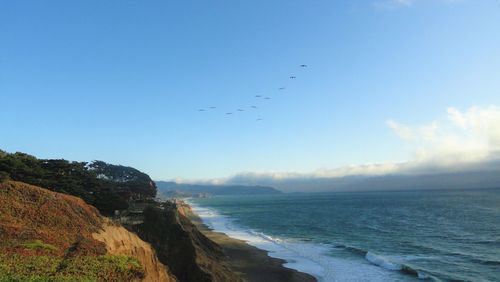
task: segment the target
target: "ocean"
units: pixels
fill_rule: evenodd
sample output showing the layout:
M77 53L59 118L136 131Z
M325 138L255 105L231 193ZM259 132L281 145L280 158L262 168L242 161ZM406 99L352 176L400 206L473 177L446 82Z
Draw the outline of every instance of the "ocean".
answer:
M314 275L320 281L416 281L420 280L439 281L500 281L500 189L483 190L379 192L322 193L308 193L244 196L219 196L203 199L188 199L194 210L208 226L217 231L223 232L232 237L245 240L250 244L269 251L271 256L287 260L285 266Z

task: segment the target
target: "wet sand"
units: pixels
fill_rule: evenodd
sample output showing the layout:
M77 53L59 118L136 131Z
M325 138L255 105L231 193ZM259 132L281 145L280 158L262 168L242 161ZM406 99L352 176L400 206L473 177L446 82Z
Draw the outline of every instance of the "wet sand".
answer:
M311 275L292 269L282 266L286 261L279 259L270 257L267 251L259 249L248 244L244 241L232 238L223 233L213 231L203 223L201 219L192 212L186 212L191 221L195 224L202 233L210 239L222 247L227 257L226 263L232 270L236 272L245 280L249 282L312 282L318 280Z

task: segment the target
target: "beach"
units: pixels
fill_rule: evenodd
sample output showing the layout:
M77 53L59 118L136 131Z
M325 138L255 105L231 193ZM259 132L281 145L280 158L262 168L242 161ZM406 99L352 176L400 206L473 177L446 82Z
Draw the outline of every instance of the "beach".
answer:
M274 258L269 256L267 251L255 247L248 244L244 241L230 237L224 233L216 232L203 223L202 219L194 213L189 205L185 203L182 209L187 217L190 219L205 236L222 247L227 259L225 262L233 271L237 273L245 280L251 282L264 282L268 281L279 282L313 282L318 280L313 276L284 266L285 260Z
M365 281L374 282L431 280L436 281L498 281L499 274L498 222L500 194L499 189L475 189L459 191L420 191L283 194L279 195L227 196L188 199L191 207L210 228L246 242L255 247L269 251L269 255L287 261L283 266L314 275L319 281Z

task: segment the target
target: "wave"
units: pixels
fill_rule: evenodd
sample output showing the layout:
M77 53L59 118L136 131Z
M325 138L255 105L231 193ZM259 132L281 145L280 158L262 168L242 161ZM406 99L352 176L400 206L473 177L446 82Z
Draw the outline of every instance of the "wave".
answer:
M370 252L367 252L365 256L366 259L372 263L379 266L389 270L402 270L402 265L390 261L384 257L379 255L374 254Z
M337 245L337 247L343 248L355 254L364 256L365 259L371 263L378 266L391 271L398 271L404 274L413 276L423 280L429 279L436 280L435 278L421 270L418 270L408 265L395 262L392 261L388 258L381 255L378 255L372 252L357 248L349 246Z
M331 279L321 279L327 271L322 267L321 262L315 261L314 257L318 258L321 257L321 253L328 250L317 246L314 248L306 243L300 245L298 244L292 247L290 243L286 243L279 238L275 238L264 233L252 230L247 230L240 228L229 218L218 213L214 210L199 206L191 202L189 202L193 210L203 221L207 226L216 231L224 233L230 237L242 240L255 247L268 251L270 256L285 260L287 262L285 266L310 274L323 281L334 281ZM298 253L309 253L309 259Z
M377 255L370 252L367 252L365 256L366 259L374 264L389 270L395 270L400 271L405 274L416 276L418 278L423 280L426 279L431 279L431 276L427 274L422 271L419 271L407 265L393 262L386 258L380 255Z
M487 254L477 255L461 251L457 249L447 249L442 247L436 246L430 246L422 243L420 244L413 244L411 245L417 247L420 249L430 250L430 251L435 253L439 253L443 256L451 256L456 257L474 262L479 264L488 265L500 265L500 261L495 258Z
M195 203L189 202L195 213L202 219L205 224L215 231L224 233L231 237L242 240L255 247L268 251L270 256L285 260L285 266L314 276L320 281L411 281L417 279L429 279L430 276L409 266L395 263L384 257L367 251L344 245L321 244L274 237L259 231L245 229L240 227L230 218L220 214L212 209L200 206ZM357 259L343 253L344 249L356 255Z

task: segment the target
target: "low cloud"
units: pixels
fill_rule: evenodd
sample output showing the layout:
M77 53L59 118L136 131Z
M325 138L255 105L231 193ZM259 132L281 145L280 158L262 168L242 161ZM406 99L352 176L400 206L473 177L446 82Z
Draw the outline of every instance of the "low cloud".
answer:
M267 185L290 191L327 190L336 187L343 187L348 191L351 183L359 183L359 179L378 177L380 179L389 176L413 178L417 182L417 175L430 175L466 173L477 173L464 180L475 178L481 179L477 172L489 172L499 170L500 158L500 106L487 106L485 107L473 107L463 110L450 107L442 117L421 125L408 125L392 119L386 121L388 128L414 152L411 160L403 162L354 165L330 169L322 169L307 173L291 172L243 172L227 178L198 181L198 183L215 184ZM444 179L434 179L442 184ZM176 179L180 182L193 182ZM432 185L432 182L426 184Z
M486 107L472 107L464 111L452 107L447 109L447 113L444 119L437 120L421 126L411 126L405 125L393 120L388 120L387 124L394 132L399 137L413 147L414 153L414 162L419 163L433 163L444 166L452 166L458 163L472 163L479 162L498 157L498 153L500 150L500 107L494 106Z

